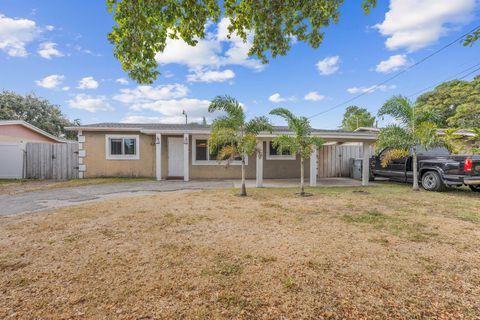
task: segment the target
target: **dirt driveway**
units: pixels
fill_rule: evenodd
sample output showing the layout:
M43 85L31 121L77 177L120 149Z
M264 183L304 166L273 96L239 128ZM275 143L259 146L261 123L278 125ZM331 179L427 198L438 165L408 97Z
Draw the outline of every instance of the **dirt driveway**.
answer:
M114 198L118 198L154 194L160 192L183 190L199 190L217 188L232 188L234 183L223 181L192 181L188 182L180 181L142 181L130 183L128 182L65 188L59 188L19 193L11 195L5 194L0 194L0 216L39 211L54 208L64 207L78 204L92 202Z

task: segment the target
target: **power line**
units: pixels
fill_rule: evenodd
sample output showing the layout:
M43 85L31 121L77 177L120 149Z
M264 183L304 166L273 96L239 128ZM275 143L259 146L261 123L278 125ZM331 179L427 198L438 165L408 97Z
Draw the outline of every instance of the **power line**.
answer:
M440 84L447 81L452 80L462 80L472 74L480 70L480 68L478 68L461 77L461 78L456 79L459 75L472 69L473 68L480 66L480 63L478 63L474 65L453 75L448 77L434 85L432 85L416 92L407 96L409 98L410 98L423 92L435 87Z
M332 107L328 109L318 113L314 114L307 119L310 119L320 115L327 113L335 109L353 101L371 92L381 86L389 82L412 69L444 50L448 48L462 39L473 32L480 27L478 24L476 27L447 44L443 46L437 50L426 56L417 62L398 72L392 76L383 81L378 84L373 86L367 90L355 96Z

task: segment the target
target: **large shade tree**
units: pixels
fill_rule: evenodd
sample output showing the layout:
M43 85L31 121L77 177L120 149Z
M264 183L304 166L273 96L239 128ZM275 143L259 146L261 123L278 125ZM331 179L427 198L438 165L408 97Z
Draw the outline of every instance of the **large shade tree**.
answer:
M445 82L439 85L433 90L423 94L417 98L416 103L419 111L435 112L438 116L438 125L443 128L452 127L459 128L480 127L480 76L476 76L472 81L456 80Z
M52 104L48 100L40 98L32 94L22 95L9 91L4 91L0 93L0 120L23 120L49 133L58 137L75 138L76 134L65 130L65 127L77 125L79 124L79 120L70 121L61 111L60 106Z
M240 103L235 99L229 96L217 96L211 103L208 109L209 112L221 111L226 114L219 117L214 120L212 124L212 131L208 143L210 153L217 154L217 160L225 161L228 166L232 161L241 160L241 189L240 196L247 196L245 181L245 171L246 157L254 155L258 153L257 144L257 135L263 131L271 132L273 128L266 117L255 117L247 122L244 111Z
M270 114L279 116L286 120L289 128L293 131L293 134L283 134L278 136L272 140L273 147L274 147L281 153L287 151L292 155L300 155L300 195L305 196L304 183L304 160L310 158L313 150L313 148L322 146L324 142L321 138L312 135L312 129L308 118L304 117L298 117L294 115L288 110L284 108L277 108L270 111Z
M372 127L375 121L375 117L371 115L366 108L362 108L357 106L349 106L346 110L343 117L341 129L348 131L353 131L360 127Z
M426 111L418 112L416 105L403 96L394 96L385 102L378 112L378 117L391 116L396 122L381 129L378 138L377 145L377 149L392 148L385 156L383 164L387 164L389 160L400 157L407 156L412 152L413 190L419 191L418 167L417 158L417 147L421 146L426 149L440 146L444 144L443 140L437 135L437 128L435 124L436 114Z
M207 36L206 27L210 21L218 22L222 15L231 21L228 28L229 36L238 35L245 43L249 37L252 44L247 54L259 57L265 64L270 56L274 58L278 55L285 55L291 47L292 39L306 43L314 48L318 48L324 38L324 28L340 20L340 8L345 0L301 0L279 1L239 0L202 0L198 1L182 0L107 0L107 5L116 23L108 37L114 47L114 54L131 78L141 83L151 83L159 75L157 62L155 56L165 50L168 39L181 39L189 45L193 46ZM359 0L367 14L378 0Z

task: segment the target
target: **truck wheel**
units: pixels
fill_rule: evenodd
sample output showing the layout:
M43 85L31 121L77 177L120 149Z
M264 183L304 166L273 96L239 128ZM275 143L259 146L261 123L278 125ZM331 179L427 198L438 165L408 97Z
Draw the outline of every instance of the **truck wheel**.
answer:
M437 172L433 171L428 171L423 174L422 179L422 185L425 190L430 191L442 192L446 189L445 185L441 179L440 175Z
M469 185L470 189L475 192L480 192L480 185Z

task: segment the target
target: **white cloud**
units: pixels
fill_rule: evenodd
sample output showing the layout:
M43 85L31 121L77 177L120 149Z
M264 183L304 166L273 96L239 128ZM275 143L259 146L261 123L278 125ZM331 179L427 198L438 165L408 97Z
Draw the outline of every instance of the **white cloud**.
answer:
M272 95L267 99L270 101L276 103L278 103L286 101L286 99L281 97L279 93L276 93Z
M274 93L267 99L270 101L274 103L277 103L289 101L295 101L296 99L296 98L292 96L293 97L283 97L278 93Z
M376 71L382 73L387 73L396 71L406 64L407 63L407 59L406 55L394 55L392 56L391 56L386 60L380 62L376 67Z
M57 44L52 42L43 42L45 43L41 43L38 52L38 54L42 57L46 59L50 59L53 57L61 57L65 55L56 48Z
M54 75L56 74L48 76L40 80L37 80L35 81L38 86L48 89L54 89L58 87L62 82L64 80L64 76L62 75Z
M159 118L159 122L168 123L182 123L185 121L181 111L185 110L188 116L189 122L197 122L201 121L203 116L207 117L212 115L208 111L208 107L210 104L210 100L205 100L190 98L184 98L180 99L160 100L135 104L130 107L131 110L136 111L148 110L157 112L163 115Z
M325 96L318 94L318 92L314 91L308 93L304 96L304 100L311 101L320 101L325 99Z
M185 97L188 93L188 89L185 85L181 84L169 84L167 85L161 85L154 87L146 85L139 86L134 89L121 89L119 94L114 96L113 99L120 102L127 104L132 104L130 103L139 104L149 102L155 100L165 100Z
M52 31L56 28L55 27L51 25L48 25L44 28L48 31Z
M366 87L352 87L347 89L348 92L352 94L363 93L372 93L376 91L383 91L392 90L396 88L396 86L394 85L372 85L374 86Z
M71 108L79 109L94 113L100 111L113 111L114 109L107 100L105 96L91 96L84 94L77 94L74 99L68 100L67 102Z
M190 82L223 82L234 78L235 74L232 70L228 69L221 71L216 71L212 70L208 71L197 69L187 76L187 80Z
M228 65L238 65L253 69L258 71L264 68L261 62L248 56L248 52L252 44L251 37L248 37L248 41L244 43L241 38L234 34L229 39L227 38L229 21L227 18L223 18L217 26L216 32L207 32L205 39L198 39L198 43L193 48L180 39L167 39L167 43L164 52L157 53L156 58L157 62L161 64L167 64L172 63L183 64L193 69L198 68L205 68L216 69Z
M119 78L115 80L115 82L120 84L123 85L128 85L129 83L130 82L126 79L124 78Z
M389 10L386 14L383 22L374 26L381 34L387 37L385 44L388 49L393 50L405 48L410 51L414 51L425 47L435 42L450 30L469 22L473 19L476 2L475 0L391 0Z
M339 64L338 66L340 60L339 56L331 56L319 61L316 65L321 75L329 75L333 74L337 72L339 68Z
M0 15L0 50L6 52L9 56L18 57L24 57L28 55L26 47L32 41L39 35L40 31L37 27L34 21L26 19L21 19L9 18L1 14Z
M85 77L80 80L79 83L78 88L81 89L94 89L98 88L99 84L98 83L93 77L89 76L90 77Z
M64 86L63 88L62 86L62 91L66 91L70 90L70 87L68 86Z

